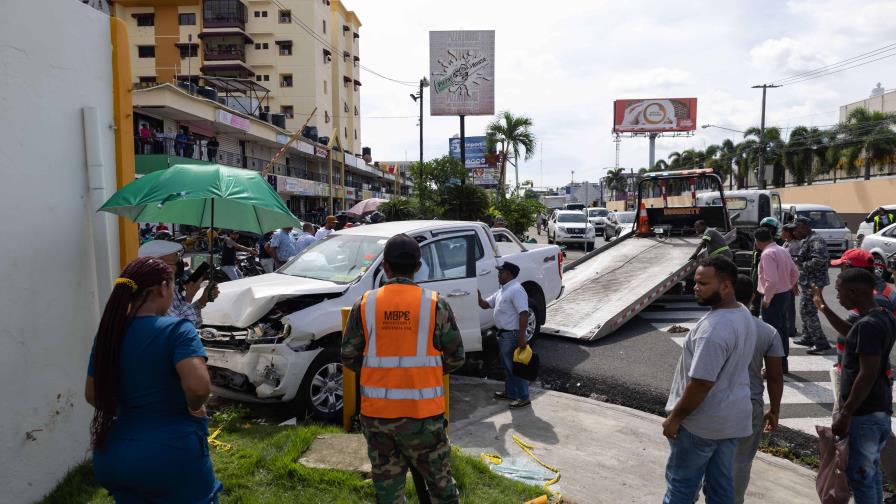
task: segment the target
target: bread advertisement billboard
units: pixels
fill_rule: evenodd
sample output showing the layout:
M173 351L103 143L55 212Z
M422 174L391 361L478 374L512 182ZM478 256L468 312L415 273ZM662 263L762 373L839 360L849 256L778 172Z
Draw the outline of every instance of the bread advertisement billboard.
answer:
M684 132L696 130L697 98L661 98L659 99L624 99L614 101L614 133L632 132L640 133Z

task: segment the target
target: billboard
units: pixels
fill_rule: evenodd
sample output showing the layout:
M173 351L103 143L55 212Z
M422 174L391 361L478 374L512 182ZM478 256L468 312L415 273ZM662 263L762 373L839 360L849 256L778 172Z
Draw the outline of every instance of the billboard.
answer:
M430 107L430 114L434 116L447 115L494 115L494 78L495 32L491 31L430 31L430 80L431 84Z
M499 157L497 154L489 154L486 148L486 136L465 137L465 167L468 169L471 179L475 185L486 186L494 186L498 185L497 165ZM449 138L449 155L456 159L460 159L460 138Z
M661 99L626 99L614 101L614 123L613 132L640 132L653 133L694 131L696 126L697 98L663 98Z

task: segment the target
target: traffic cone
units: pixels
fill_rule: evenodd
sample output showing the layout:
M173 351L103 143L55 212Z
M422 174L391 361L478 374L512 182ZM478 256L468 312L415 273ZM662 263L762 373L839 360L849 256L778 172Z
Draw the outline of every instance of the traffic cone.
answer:
M650 233L650 229L649 222L646 212L646 205L643 201L640 205L638 223L638 233L641 235L646 235Z

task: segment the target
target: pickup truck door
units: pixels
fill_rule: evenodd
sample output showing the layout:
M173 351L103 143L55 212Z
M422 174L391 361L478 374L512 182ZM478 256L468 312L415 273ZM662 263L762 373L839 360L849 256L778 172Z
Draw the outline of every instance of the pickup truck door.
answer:
M473 230L440 234L420 244L422 265L416 280L420 286L436 291L446 298L450 305L463 338L466 351L478 351L482 349L480 326L480 309L478 305L477 291L478 287L476 261L479 239Z

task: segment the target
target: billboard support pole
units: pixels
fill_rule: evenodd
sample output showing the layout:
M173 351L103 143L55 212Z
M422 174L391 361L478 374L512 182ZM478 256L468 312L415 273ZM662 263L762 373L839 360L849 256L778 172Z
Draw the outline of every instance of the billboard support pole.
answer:
M461 180L461 185L465 185L467 174L465 151L465 116L460 114L460 157L461 163L464 168L463 176Z
M656 139L658 134L652 132L649 136L649 161L648 170L653 170L655 163L655 153Z

